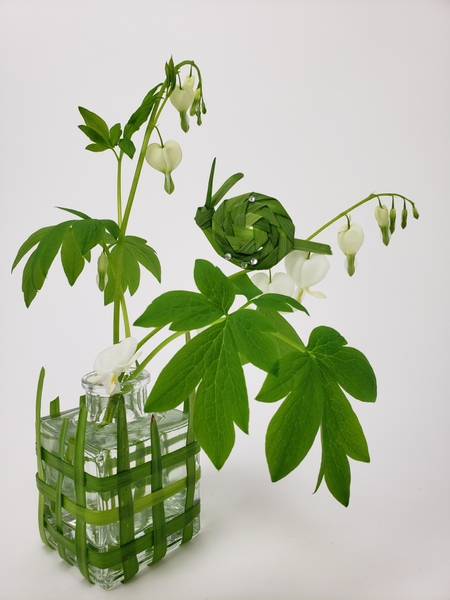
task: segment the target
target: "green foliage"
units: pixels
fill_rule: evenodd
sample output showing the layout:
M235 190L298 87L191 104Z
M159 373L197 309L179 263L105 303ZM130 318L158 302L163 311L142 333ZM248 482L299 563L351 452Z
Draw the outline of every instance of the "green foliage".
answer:
M347 457L366 462L370 460L366 441L357 417L341 388L356 398L365 401L376 401L376 380L373 371L364 355L354 348L346 347L346 340L336 331L327 327L319 327L312 331L307 348L292 351L281 356L268 374L256 399L265 402L274 402L285 398L269 424L266 439L266 454L272 480L276 481L287 475L301 463L311 447L320 428L322 445L322 461L317 488L324 477L330 491L338 501L347 507L350 495L350 469Z

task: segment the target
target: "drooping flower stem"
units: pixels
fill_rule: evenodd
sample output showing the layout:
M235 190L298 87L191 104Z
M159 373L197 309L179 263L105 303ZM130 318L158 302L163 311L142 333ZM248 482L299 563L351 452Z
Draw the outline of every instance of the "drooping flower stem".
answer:
M311 240L331 225L343 217L347 217L348 214L360 206L374 199L378 199L383 196L396 197L403 199L404 202L409 202L414 210L416 210L414 202L403 196L399 194L393 193L382 193L378 194L372 193L366 198L353 205L347 209L340 213L317 230L307 238L308 241Z
M135 378L139 373L143 371L147 364L166 346L171 342L181 336L185 334L185 332L181 331L173 334L164 340L151 352L149 354L130 375L130 378Z

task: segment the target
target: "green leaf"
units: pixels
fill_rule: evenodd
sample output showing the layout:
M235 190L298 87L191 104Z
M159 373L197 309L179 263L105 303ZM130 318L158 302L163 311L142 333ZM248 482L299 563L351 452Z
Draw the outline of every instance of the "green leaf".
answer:
M135 257L129 250L128 246L124 244L123 263L122 276L124 289L128 287L131 297L138 290L140 282L140 269L139 264Z
M57 206L58 209L75 215L83 219L89 219L92 217L90 217L84 213L73 209L62 207Z
M208 299L204 296L195 292L183 291L171 291L161 295L153 301L139 318L135 321L134 325L144 327L160 327L172 323L170 329L177 331L189 331L193 329L199 329L210 324L222 316L222 312L210 303Z
M122 131L120 123L118 123L111 127L109 131L109 140L112 147L116 146L119 140L122 133Z
M326 369L348 393L358 400L369 402L375 402L377 394L377 387L376 378L372 368L366 357L359 351L354 348L346 347L347 342L336 330L326 327L317 327L311 334L308 344L308 349L322 364Z
M236 293L245 296L247 300L251 300L257 296L260 296L262 293L260 289L256 286L253 283L246 273L241 272L236 275L229 276L229 280L231 281L235 288Z
M208 361L208 351L213 341L222 331L225 323L221 323L207 329L194 337L177 352L161 372L152 389L145 405L145 412L163 412L175 408L187 399L198 384L206 368Z
M37 258L38 254L36 249L30 256L25 265L22 278L22 289L26 306L29 307L36 296L37 293L41 288L46 278L38 270L35 276Z
M324 388L327 399L326 412L327 414L326 421L329 431L333 433L333 438L339 440L340 444L348 456L355 460L363 462L370 462L370 457L366 439L359 421L350 403L340 388L330 375L325 374L324 379Z
M21 260L35 245L39 243L42 239L54 226L50 226L48 227L44 227L33 233L21 246L14 260L11 271L13 271L17 265Z
M248 433L249 408L245 381L237 350L235 346L228 327L224 327L221 333L215 339L209 350L207 368L202 378L195 400L193 421L195 434L200 444L217 469L221 468L226 461L234 445L235 437L233 420L244 432Z
M118 144L120 149L131 159L133 159L134 153L135 155L136 149L134 144L130 139L124 138L122 138L119 142Z
M73 286L79 276L83 270L85 261L80 251L80 249L74 237L72 229L68 229L64 236L61 249L61 259L64 271L70 285Z
M269 333L276 331L271 322L261 314L249 309L250 310L239 310L230 315L228 321L228 325L232 332L233 337L240 354L246 359L257 367L265 371L269 371L277 360L278 356L276 345Z
M134 149L134 144L132 144L131 140L132 135L139 130L142 125L146 122L150 115L152 109L157 100L162 97L157 92L162 84L158 84L147 93L138 109L132 114L124 128L124 138L122 141L131 143ZM119 142L119 147L132 158L124 148L123 148Z
M87 150L93 152L101 152L105 151L109 149L109 147L103 144L97 143L91 143L93 144L89 144L84 148Z
M72 221L72 228L75 239L83 255L102 241L104 232L104 227L100 221L92 219L86 219L88 220Z
M176 86L176 72L172 56L165 65L166 83L168 90L169 95L175 88Z
M35 269L33 277L37 289L41 288L43 284L43 280L47 275L53 261L61 246L64 236L73 221L66 221L50 228L40 242L36 250L36 258ZM41 284L37 285L38 280Z
M308 453L315 439L322 419L324 400L324 390L321 380L321 374L313 359L307 355L303 355L302 367L297 375L295 385L270 422L266 437L266 454L272 481L277 481L287 475L299 465Z
M99 146L105 149L109 149L109 144L108 139L106 139L94 129L91 128L84 125L79 125L78 128L93 142L94 146ZM88 146L89 149L93 149L91 148Z
M198 259L195 261L194 274L194 279L198 289L202 293L218 308L225 314L231 307L235 298L234 286L218 267L216 267L206 260Z
M145 239L134 236L125 236L124 240L124 244L127 249L142 266L152 274L161 283L161 266L156 253L151 247L147 245Z
M344 506L348 506L350 497L350 489L351 477L349 461L345 452L340 445L336 445L331 431L329 431L328 425L325 416L322 428L322 446L323 460L322 465L323 473L328 488L332 495Z
M267 319L271 321L278 333L292 342L293 345L304 347L304 345L297 333L287 320L278 313L272 310L268 310L257 308L257 311L264 315ZM292 352L294 346L278 337L274 337L274 341L277 347L279 356Z
M103 219L99 221L107 231L111 234L115 241L116 240L117 240L119 236L119 227L117 223L115 221L107 219ZM106 242L106 239L104 235L104 239Z
M271 293L266 293L254 299L253 302L257 307L268 310L272 310L284 312L293 312L293 307L306 313L309 314L304 306L292 297L281 294Z
M80 130L84 131L83 127L87 128L97 133L101 140L108 145L109 143L109 129L105 121L101 117L85 108L79 106L78 109L85 122L86 127L84 126L79 126ZM95 142L97 140L91 140Z
M273 367L271 371L267 376L260 391L255 399L262 402L275 402L287 396L289 392L296 388L304 377L302 373L303 370L309 368L310 357L306 352L304 353L294 350L287 354L283 355Z

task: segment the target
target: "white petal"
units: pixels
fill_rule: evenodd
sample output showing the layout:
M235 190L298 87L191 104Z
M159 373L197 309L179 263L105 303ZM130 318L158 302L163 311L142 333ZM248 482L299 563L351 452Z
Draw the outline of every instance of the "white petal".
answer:
M156 143L151 143L147 148L145 157L147 162L155 169L163 173L167 172L166 171L166 164L163 153L163 149L160 144Z
M304 291L310 295L317 298L324 299L326 298L326 295L319 291L312 291L309 289L305 289Z
M364 240L364 233L360 225L354 222L348 229L346 225L339 230L338 235L338 244L340 248L346 256L354 256L359 250Z
M280 272L274 275L271 282L268 287L268 291L272 293L277 293L282 294L288 296L292 296L294 292L295 286L293 281L290 276L285 273Z
M130 366L131 362L130 361L135 355L137 344L137 340L131 336L130 338L126 338L121 342L103 350L97 357L94 363L94 370L98 375L102 377L104 373L111 371L116 371L118 367L125 365Z
M284 260L285 268L287 273L293 280L297 286L301 287L301 274L303 265L308 256L308 253L302 251L294 250L287 255Z
M120 385L118 382L116 372L110 371L103 374L102 379L102 383L105 388L106 394L110 395L120 390Z
M324 255L316 254L311 254L310 258L304 262L301 274L301 284L304 289L309 288L323 280L329 269L330 265L328 260Z
M254 285L260 289L263 293L267 293L269 290L269 278L267 274L262 272L258 273L257 273L251 277L251 280Z
M180 146L176 141L170 140L165 143L163 149L164 158L166 163L167 172L170 173L179 165L182 159L182 151Z

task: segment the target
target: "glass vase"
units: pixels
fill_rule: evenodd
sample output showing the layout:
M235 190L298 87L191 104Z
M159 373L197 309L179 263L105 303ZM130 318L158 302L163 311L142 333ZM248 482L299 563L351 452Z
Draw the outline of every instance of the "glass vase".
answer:
M38 392L36 429L38 464L37 484L39 491L39 526L42 540L70 564L76 565L87 580L107 590L120 581L126 582L144 565L159 561L168 551L190 540L200 530L199 513L199 447L194 437L188 411L172 410L165 413L149 414L144 412L149 376L144 370L136 378L124 382L119 393L108 396L103 386L92 382L90 373L81 380L86 395L81 396L79 408L60 412L58 399L50 403L50 415L40 418L43 373Z

